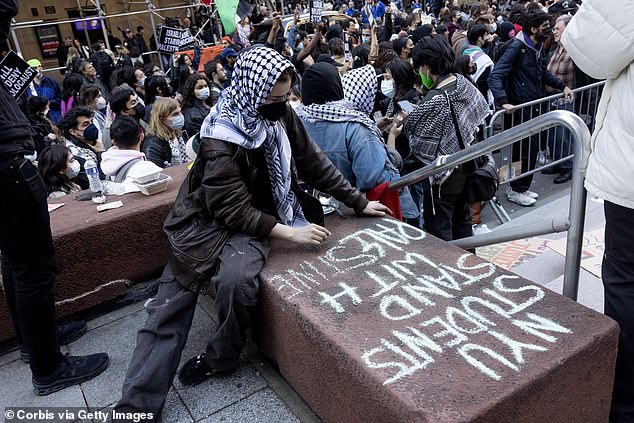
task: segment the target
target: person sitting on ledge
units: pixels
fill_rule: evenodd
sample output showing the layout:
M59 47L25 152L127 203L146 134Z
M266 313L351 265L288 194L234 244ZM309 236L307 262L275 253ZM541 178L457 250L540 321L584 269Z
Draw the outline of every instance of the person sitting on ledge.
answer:
M45 148L41 153L38 159L38 171L46 187L49 199L53 199L57 198L80 191L81 187L72 181L80 172L80 164L71 153L69 148L62 144L54 144Z
M230 87L224 91L202 125L200 149L192 168L182 185L164 226L169 241L168 262L161 277L156 299L147 306L149 318L137 336L137 343L124 380L121 400L114 406L117 412L153 412L156 418L164 405L192 324L198 293L214 292L218 327L209 340L205 351L187 361L180 370L179 381L186 386L199 384L214 376L231 373L238 369L240 353L246 341L245 332L255 313L260 285L259 274L269 253L271 237L301 244L319 245L331 235L323 225L323 213L320 201L301 190L296 175L320 191L328 193L360 214L383 216L391 210L377 202L370 202L350 184L310 139L297 115L287 103L296 74L293 65L273 49L258 45L238 55Z
M159 172L163 169L147 160L144 153L140 152L140 146L144 136L141 128L133 118L129 116L120 116L115 119L110 130L113 146L102 154L101 169L108 179L118 183L129 183L134 177L148 174L154 172ZM126 190L126 193L137 189Z

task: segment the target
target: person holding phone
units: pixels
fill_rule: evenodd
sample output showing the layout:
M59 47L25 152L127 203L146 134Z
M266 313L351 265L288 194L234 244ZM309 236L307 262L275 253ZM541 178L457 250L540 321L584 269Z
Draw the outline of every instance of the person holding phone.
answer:
M302 104L297 111L310 137L318 144L335 166L353 186L364 192L370 191L381 184L394 180L400 176L399 169L402 165L402 158L394 148L395 141L402 131L402 117L395 118L396 123L392 127L385 143L381 131L367 113L356 108L351 100L344 98L344 88L336 68L328 63L316 63L305 72L302 81ZM416 220L420 213L415 206L408 189L400 191L400 203L403 217Z
M384 131L389 134L394 125L402 124L404 118L413 111L418 101L418 91L414 88L418 81L412 65L406 59L397 58L384 65L382 69L383 73L380 88L382 93L386 98L380 102L381 111L384 117L381 121L385 124ZM412 156L408 137L400 131L394 140L393 146L403 159L403 166L400 174L407 174L422 167L422 163ZM409 187L412 198L417 210L421 212L422 188L422 183L419 182ZM407 222L415 226L422 227L419 217Z

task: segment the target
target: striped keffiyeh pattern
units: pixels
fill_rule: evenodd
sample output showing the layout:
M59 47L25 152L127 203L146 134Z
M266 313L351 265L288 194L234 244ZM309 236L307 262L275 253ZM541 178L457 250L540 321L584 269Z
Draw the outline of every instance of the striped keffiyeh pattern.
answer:
M274 50L263 46L256 46L244 50L240 53L235 64L230 87L222 92L218 101L206 118L201 128L201 138L210 138L233 143L248 149L262 148L265 155L274 201L278 212L278 216L285 225L294 226L308 225L298 200L291 188L291 149L284 125L281 121L272 122L265 119L257 112L257 108L264 104L282 73L293 66L290 62Z

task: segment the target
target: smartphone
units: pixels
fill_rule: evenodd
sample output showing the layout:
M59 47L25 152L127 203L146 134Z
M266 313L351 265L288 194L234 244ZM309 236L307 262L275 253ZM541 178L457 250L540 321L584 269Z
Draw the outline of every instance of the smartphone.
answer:
M414 109L416 106L410 102L405 100L404 101L400 101L397 103L402 110L407 113L411 113Z

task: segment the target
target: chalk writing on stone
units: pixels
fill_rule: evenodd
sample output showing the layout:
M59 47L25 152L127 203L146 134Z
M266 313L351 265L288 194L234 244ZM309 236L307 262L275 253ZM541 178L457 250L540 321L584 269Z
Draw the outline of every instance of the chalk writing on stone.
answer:
M319 305L325 312L339 314L354 313L355 306L364 303L364 311L376 306L376 313L389 324L387 332L372 339L365 338L359 348L362 363L381 374L384 384L394 383L422 371L448 355L461 359L484 377L500 381L506 376L520 372L527 361L535 355L548 352L551 345L573 331L531 309L545 297L544 290L511 274L501 274L493 263L483 262L469 254L462 255L453 263L440 263L420 252L417 243L426 239L423 231L393 219L384 219L375 225L348 235L315 259L302 261L299 265L271 278L271 283L288 298L316 295ZM345 278L354 271L354 278Z

